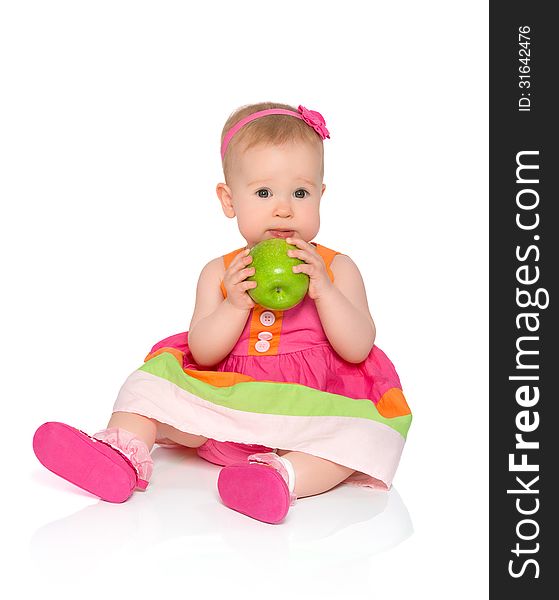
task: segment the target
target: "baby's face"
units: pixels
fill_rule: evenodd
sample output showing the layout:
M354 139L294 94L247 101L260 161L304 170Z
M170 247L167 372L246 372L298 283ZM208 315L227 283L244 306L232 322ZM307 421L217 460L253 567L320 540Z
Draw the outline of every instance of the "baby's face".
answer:
M275 237L299 237L306 241L311 241L319 231L320 221L319 212L320 200L325 187L322 183L321 173L321 150L319 146L308 142L290 142L280 146L270 145L260 145L233 156L232 171L228 187L229 194L218 191L225 214L229 217L237 216L238 228L250 247L261 241ZM224 202L224 195L229 197L230 202Z

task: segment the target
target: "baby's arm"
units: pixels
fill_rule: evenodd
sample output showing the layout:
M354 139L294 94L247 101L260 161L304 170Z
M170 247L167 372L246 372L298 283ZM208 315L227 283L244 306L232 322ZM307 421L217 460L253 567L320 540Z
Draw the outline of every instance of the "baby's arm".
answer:
M333 347L340 356L349 362L356 363L362 362L368 355L373 347L376 335L376 330L374 322L370 314L364 284L359 270L353 261L346 255L336 255L330 266L334 275L334 281L315 302L323 327L328 338Z
M238 340L241 334L254 303L246 293L247 289L256 287L256 283L243 281L253 272L245 267L253 259L244 252L240 252L233 260L223 276L223 281L229 296L224 300L220 287L223 270L223 259L220 257L208 263L201 272L197 286L196 303L189 329L188 339L190 350L197 364L205 366L214 366L227 356Z

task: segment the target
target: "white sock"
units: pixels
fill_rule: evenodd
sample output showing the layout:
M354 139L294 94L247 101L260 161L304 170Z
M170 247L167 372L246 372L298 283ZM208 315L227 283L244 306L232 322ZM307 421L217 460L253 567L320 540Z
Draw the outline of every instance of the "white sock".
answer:
M289 479L288 488L291 494L293 493L295 485L295 473L294 468L291 462L284 457L278 456L277 457L284 465L288 473Z

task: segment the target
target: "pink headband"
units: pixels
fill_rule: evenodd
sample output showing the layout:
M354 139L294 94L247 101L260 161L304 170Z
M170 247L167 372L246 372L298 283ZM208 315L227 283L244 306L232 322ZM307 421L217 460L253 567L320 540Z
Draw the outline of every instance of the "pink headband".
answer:
M326 126L324 118L319 112L310 110L300 105L297 112L280 108L263 110L251 114L237 122L227 133L223 141L221 151L221 156L223 160L229 143L233 136L246 124L258 118L269 115L289 115L303 120L316 131L323 140L330 137L329 132Z

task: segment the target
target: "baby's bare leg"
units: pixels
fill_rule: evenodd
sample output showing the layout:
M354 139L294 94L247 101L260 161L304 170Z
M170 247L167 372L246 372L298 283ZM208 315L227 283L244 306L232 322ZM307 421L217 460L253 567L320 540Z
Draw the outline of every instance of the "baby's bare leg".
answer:
M197 448L205 443L208 438L200 435L196 435L183 432L165 423L157 423L157 439L166 438L181 445L192 448Z
M291 462L295 471L295 486L294 493L300 498L319 494L331 489L343 481L352 474L354 470L322 458L300 452L294 451L278 450L277 454L286 458Z
M201 446L207 439L205 437L182 432L170 426L144 416L138 414L126 412L114 412L108 424L107 428L118 427L126 430L136 435L145 442L149 450L153 447L156 437L160 438L165 437L179 444L194 448Z

